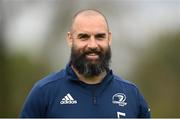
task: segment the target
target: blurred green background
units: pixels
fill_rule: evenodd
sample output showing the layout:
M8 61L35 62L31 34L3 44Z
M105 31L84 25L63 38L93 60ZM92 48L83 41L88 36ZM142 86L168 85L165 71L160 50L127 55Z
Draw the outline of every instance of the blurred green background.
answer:
M107 17L113 37L112 48L112 60L111 67L115 73L130 81L134 82L139 88L148 102L152 113L152 117L157 118L163 118L180 117L180 92L180 36L180 1L176 0L110 0L112 1L104 0L43 0L1 0L0 3L0 117L18 117L25 99L33 85L37 81L41 79L50 73L64 68L69 59L70 50L67 45L65 40L67 31L71 21L72 15L79 10L84 9L91 8L100 10Z

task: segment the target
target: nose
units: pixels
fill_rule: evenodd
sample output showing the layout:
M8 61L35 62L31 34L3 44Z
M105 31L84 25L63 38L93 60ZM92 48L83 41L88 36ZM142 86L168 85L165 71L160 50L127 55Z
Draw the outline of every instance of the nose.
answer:
M95 38L93 37L95 36L91 36L91 37L88 42L88 48L95 49L99 46L98 45Z

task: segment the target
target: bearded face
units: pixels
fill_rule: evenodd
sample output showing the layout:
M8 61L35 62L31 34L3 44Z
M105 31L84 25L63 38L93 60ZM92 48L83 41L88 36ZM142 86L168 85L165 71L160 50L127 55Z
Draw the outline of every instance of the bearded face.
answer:
M74 44L73 47L71 49L71 55L70 59L71 63L76 70L77 70L79 74L83 75L85 77L92 77L97 76L101 73L109 70L109 65L111 58L111 49L109 45L105 48L91 48L85 49L87 48L82 49L78 49ZM97 58L95 59L87 58L92 54L97 56Z
M71 54L70 61L72 66L77 70L79 74L83 75L85 77L93 77L98 76L103 73L108 71L109 69L109 65L111 57L111 50L110 46L112 40L111 33L109 30L107 22L103 15L100 14L95 12L87 12L89 13L84 13L77 15L73 21L72 27L70 32L68 32L67 39L68 43L71 48Z

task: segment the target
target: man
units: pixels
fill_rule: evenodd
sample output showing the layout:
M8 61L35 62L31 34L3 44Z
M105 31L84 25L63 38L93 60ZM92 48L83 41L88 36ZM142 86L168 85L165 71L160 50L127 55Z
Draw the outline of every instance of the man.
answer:
M126 117L137 118L139 117L146 118L150 117L150 111L147 104L135 85L114 75L111 69L109 69L109 65L111 58L111 48L110 48L112 37L111 39L111 35L106 18L99 11L93 10L82 10L74 16L70 30L67 35L67 40L68 44L71 48L71 54L70 61L67 65L65 69L57 73L52 74L37 82L31 91L26 101L21 113L21 117L48 117L71 118L128 118Z

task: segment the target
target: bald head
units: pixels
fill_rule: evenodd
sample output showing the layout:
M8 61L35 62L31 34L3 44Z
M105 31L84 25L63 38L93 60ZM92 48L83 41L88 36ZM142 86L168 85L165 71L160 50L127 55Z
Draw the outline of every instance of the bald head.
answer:
M102 24L103 22L104 24L108 31L109 31L109 28L107 20L105 16L100 12L96 10L90 9L86 10L83 10L76 13L73 17L70 29L71 33L74 29L74 27L77 23L78 22L80 21L78 20L84 18L90 20L95 20L92 18L95 18L99 20L101 20Z

